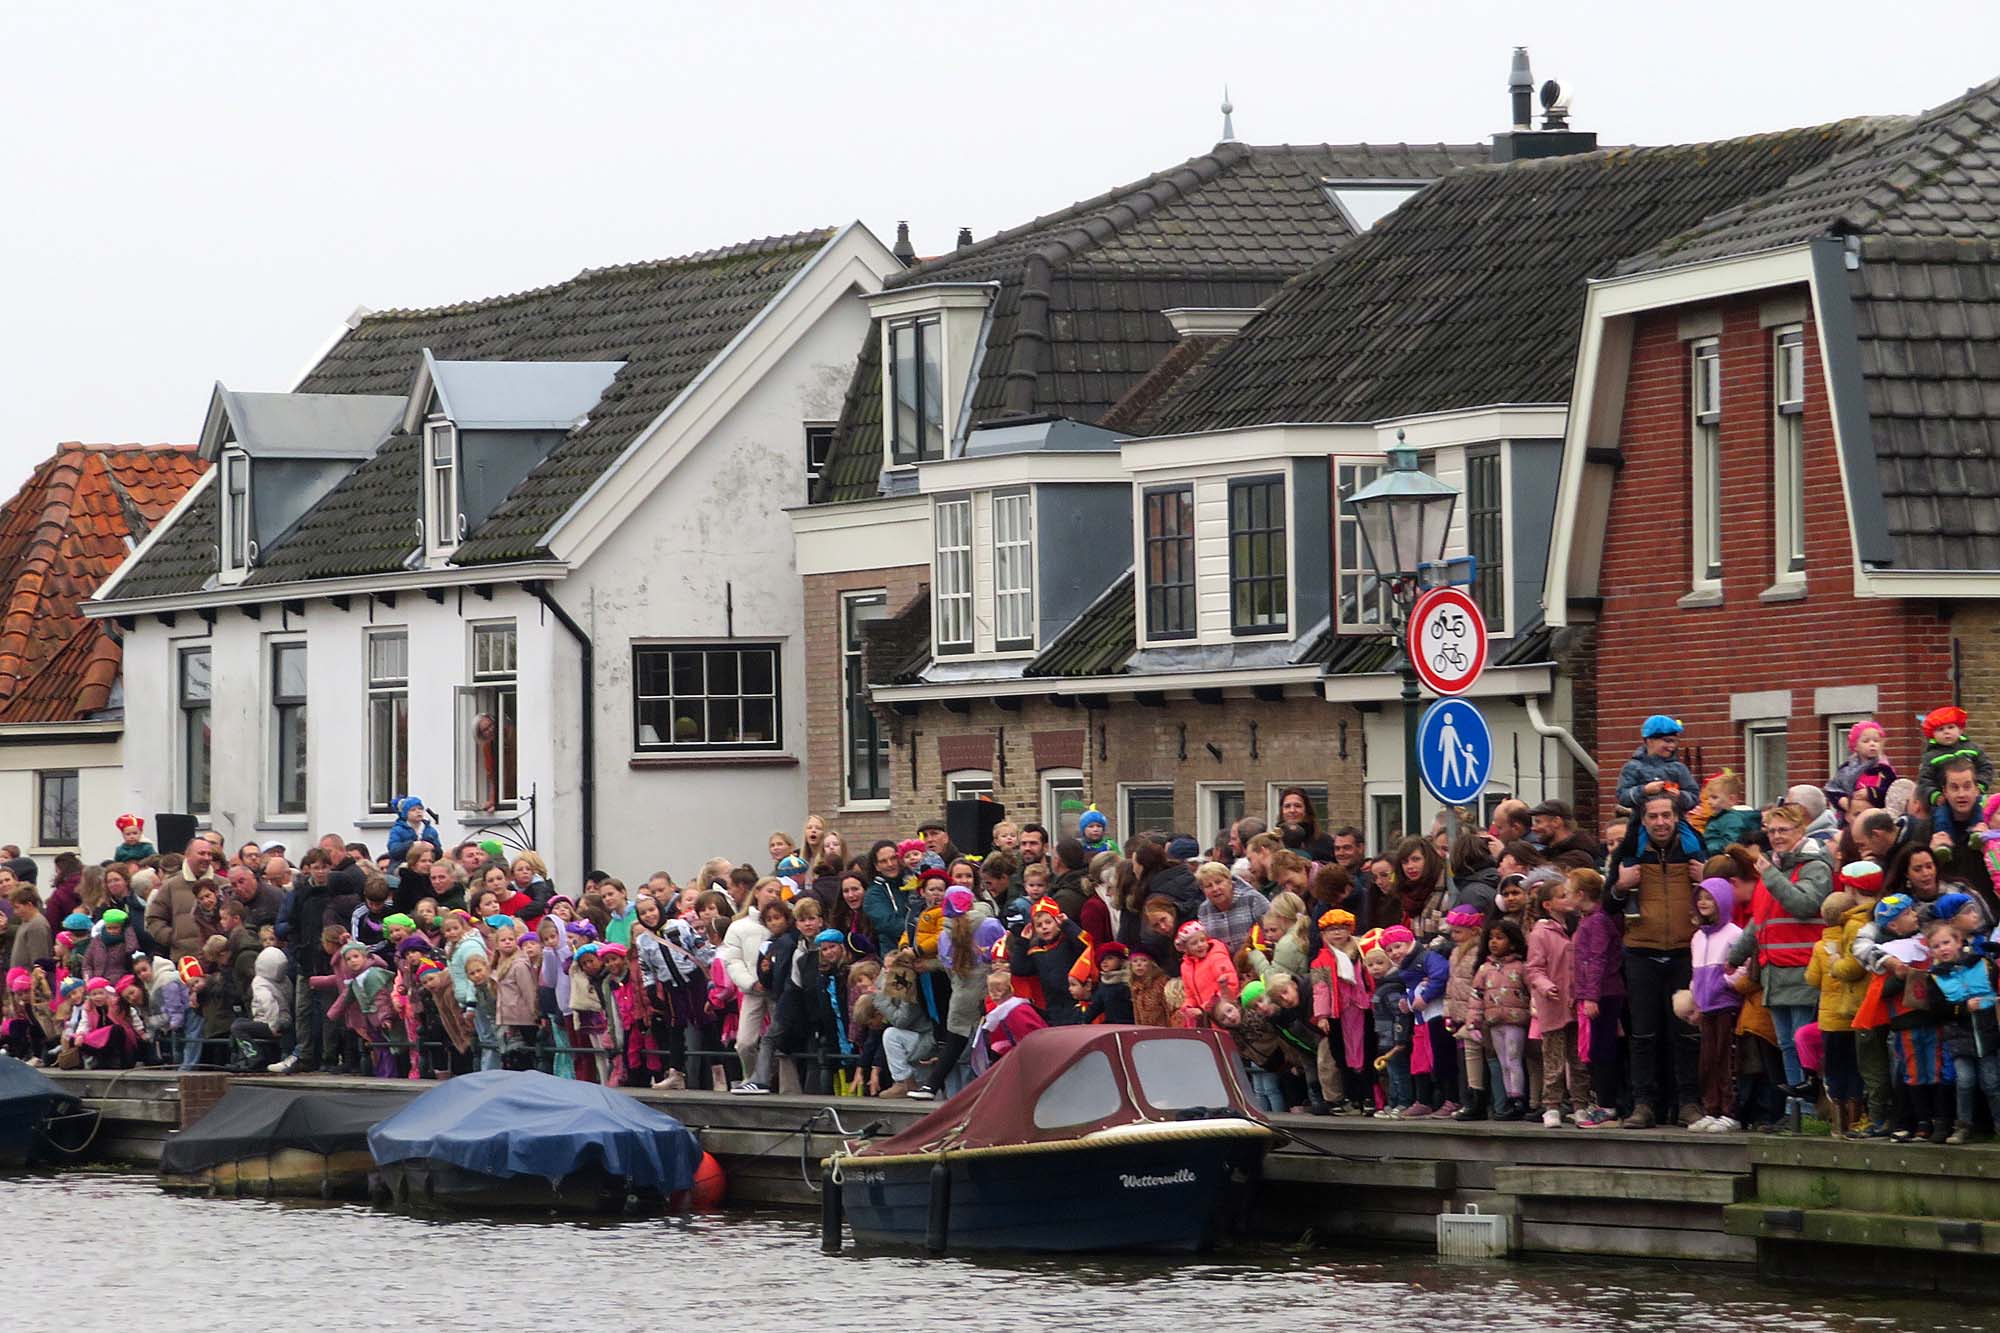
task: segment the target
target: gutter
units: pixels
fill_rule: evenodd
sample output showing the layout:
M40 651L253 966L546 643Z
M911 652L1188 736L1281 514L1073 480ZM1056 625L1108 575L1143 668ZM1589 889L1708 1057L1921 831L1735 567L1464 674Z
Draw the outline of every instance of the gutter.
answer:
M543 581L563 579L570 570L563 561L538 559L410 570L264 584L237 584L182 593L128 598L97 596L82 603L79 608L87 618L96 619L212 609L225 606L260 605L346 596L357 597L379 592L419 592L436 588L508 583L528 579ZM134 566L140 554L134 551L120 567L120 571Z
M595 815L596 811L595 788L594 646L590 637L565 609L550 596L545 585L538 581L525 584L526 590L554 616L578 646L581 677L581 754L579 791L581 808L581 845L584 874L595 866Z
M1540 697L1535 695L1526 695L1524 699L1526 715L1533 729L1540 735L1558 740L1577 762L1594 780L1600 777L1599 765L1568 730L1547 722L1540 711Z

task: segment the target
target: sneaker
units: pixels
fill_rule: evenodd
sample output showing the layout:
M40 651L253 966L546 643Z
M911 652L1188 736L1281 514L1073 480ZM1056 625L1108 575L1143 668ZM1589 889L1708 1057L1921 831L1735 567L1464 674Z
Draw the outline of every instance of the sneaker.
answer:
M1456 1117L1461 1109L1460 1105L1454 1101L1449 1100L1432 1113L1431 1118L1448 1119Z
M1434 1109L1426 1104L1419 1102L1403 1108L1399 1118L1406 1119L1418 1119L1427 1118L1434 1114Z
M1962 1123L1955 1126L1945 1141L1946 1145L1958 1146L1969 1142L1972 1135L1972 1126Z
M747 1080L731 1086L729 1090L732 1094L743 1095L769 1095L772 1090L752 1080Z
M1646 1104L1639 1104L1634 1110L1622 1123L1622 1128L1637 1130L1651 1129L1657 1127L1657 1119L1653 1108Z
M1708 1132L1719 1118L1711 1115L1705 1115L1685 1126L1689 1132Z
M934 1100L937 1095L933 1089L927 1086L918 1086L909 1092L910 1099L922 1101Z
M651 1087L656 1090L675 1091L686 1090L685 1077L680 1071L670 1070L653 1080Z
M1719 1134L1740 1132L1743 1128L1740 1122L1731 1117L1725 1115L1711 1118L1706 1128L1706 1132Z
M1553 1129L1562 1127L1562 1117L1560 1111L1552 1107L1544 1111L1542 1118L1543 1127Z
M1373 1118L1389 1120L1397 1120L1403 1118L1405 1113L1402 1109L1392 1106L1388 1106L1374 1112Z
M1600 1107L1588 1107L1578 1114L1575 1122L1578 1128L1588 1129L1602 1127L1616 1122L1616 1115L1611 1109Z
M1708 1118L1699 1105L1692 1103L1683 1103L1679 1109L1678 1118L1681 1124L1685 1126L1690 1126L1700 1120Z
M283 1075L292 1073L299 1065L298 1057L294 1054L266 1067L266 1072L275 1075Z

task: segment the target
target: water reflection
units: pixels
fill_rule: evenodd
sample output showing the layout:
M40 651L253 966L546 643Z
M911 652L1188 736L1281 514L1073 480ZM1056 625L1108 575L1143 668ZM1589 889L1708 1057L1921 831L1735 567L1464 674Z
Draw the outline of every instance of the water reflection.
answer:
M1086 1330L1365 1327L1495 1331L1676 1329L1781 1330L1790 1333L1987 1327L1988 1311L1933 1302L1826 1296L1762 1286L1740 1268L1542 1261L1489 1265L1446 1263L1412 1252L1246 1246L1207 1259L926 1257L896 1252L818 1254L816 1217L783 1212L619 1221L422 1220L348 1204L265 1203L166 1195L145 1175L87 1173L0 1178L0 1216L22 1266L6 1292L4 1327L84 1333L140 1326L150 1333L211 1333L242 1328L375 1330L418 1327L545 1331L549 1328L795 1330L815 1325L917 1327ZM70 1273L80 1284L19 1280L35 1273Z

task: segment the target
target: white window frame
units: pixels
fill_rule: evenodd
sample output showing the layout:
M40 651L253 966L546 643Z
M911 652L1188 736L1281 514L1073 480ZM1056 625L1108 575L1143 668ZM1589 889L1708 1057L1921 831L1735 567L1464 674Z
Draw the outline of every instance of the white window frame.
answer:
M1220 797L1233 792L1247 814L1247 798L1244 784L1239 781L1197 782L1197 835L1204 852L1216 846L1227 829L1220 816Z
M307 639L302 636L265 636L263 644L265 722L267 733L263 748L266 772L262 788L267 824L309 824L312 788L312 756L309 700L311 661ZM284 790L285 767L282 752L285 730L279 709L299 709L298 725L301 729L302 754L300 803L298 809L286 809ZM306 689L296 695L281 695L278 662L280 652L295 649L305 655Z
M838 808L845 810L879 810L889 808L891 787L889 766L893 761L893 748L883 756L883 797L854 798L854 741L850 711L850 676L861 672L863 665L858 647L850 647L857 637L858 625L867 622L855 619L854 608L871 605L882 608L883 618L887 617L887 589L879 588L842 592L839 599L839 626L841 655L840 698L841 734L841 800ZM879 742L887 748L889 738L875 722ZM861 688L865 697L866 684L862 681Z
M1333 613L1338 630L1384 632L1391 621L1391 600L1388 587L1379 578L1371 601L1377 613L1373 619L1360 615L1362 581L1377 574L1367 563L1358 520L1347 507L1347 496L1378 478L1387 465L1383 455L1337 455L1332 459L1334 487L1333 552L1335 569ZM1358 613L1352 618L1344 614L1350 579ZM1349 569L1343 555L1351 533L1355 565ZM1344 468L1353 470L1352 483L1343 491L1339 479Z
M1038 771L1040 822L1049 832L1049 840L1052 845L1066 836L1077 836L1074 824L1065 833L1059 807L1059 793L1073 792L1081 801L1077 819L1089 804L1089 795L1082 769L1074 767L1051 767Z
M975 637L974 604L973 507L970 495L934 501L935 548L933 582L934 622L934 643L939 654L960 654L973 652Z
M1296 624L1295 597L1298 573L1293 543L1296 533L1290 466L1282 466L1275 470L1260 470L1226 478L1224 485L1224 557L1226 600L1226 624L1229 637L1236 639L1276 639L1290 637ZM1240 623L1237 617L1237 589L1239 584L1282 581L1282 618L1275 624ZM1234 525L1235 494L1253 487L1275 489L1276 526L1241 530ZM1267 541L1275 541L1274 550L1285 566L1282 574L1248 572L1238 565L1235 546L1240 532L1258 533Z
M1753 807L1760 807L1782 799L1789 781L1789 771L1777 775L1774 786L1766 787L1768 775L1763 774L1757 746L1757 738L1775 735L1783 739L1786 751L1785 764L1789 770L1789 723L1787 719L1770 718L1746 721L1742 728L1746 798Z
M1722 403L1720 340L1707 337L1690 343L1690 485L1689 502L1692 587L1697 591L1720 591L1723 571L1721 544L1723 529L1720 480Z
M1132 812L1132 800L1141 793L1152 793L1164 791L1176 807L1176 824L1178 824L1178 808L1176 786L1172 781L1137 781L1120 783L1118 787L1118 818L1121 843L1129 843L1130 839L1140 833L1149 830L1142 829ZM1177 828L1165 831L1177 832Z
M206 815L212 806L214 791L214 651L210 641L176 643L174 656L175 740L175 785L178 808L190 814ZM191 764L194 757L189 734L193 717L197 712L205 717L203 766L208 790L205 798L197 802L192 780ZM205 694L197 698L188 693L187 661L197 654L207 660L209 673Z
M741 639L633 643L633 753L702 755L777 752L784 747L782 643L773 640ZM699 702L704 734L713 720L715 704L734 705L739 731L736 740L682 740L675 734L648 739L642 733L642 704L666 702L670 720L678 713L677 705ZM700 657L703 676L701 693L678 693L674 688L672 657L675 653ZM667 655L668 692L642 696L641 657ZM744 705L769 701L770 736L764 740L745 739L740 732ZM746 657L769 656L770 692L746 690L743 670ZM718 689L712 658L733 659L734 690Z
M809 502L827 462L837 433L837 421L807 421L802 423L802 439L805 461L806 495ZM816 440L822 441L826 447L823 456L816 460L813 455Z
M222 451L218 481L219 503L219 576L222 583L238 583L247 576L259 553L254 537L252 478L251 459L241 448L229 447ZM241 514L236 514L231 483L241 479Z
M1401 825L1405 819L1404 797L1400 792L1370 791L1368 795L1368 826L1365 831L1369 841L1370 856L1390 855L1396 840L1390 837L1390 829Z
M1824 715L1823 720L1826 731L1828 746L1828 770L1829 776L1848 760L1847 734L1851 727L1860 722L1875 720L1874 712L1850 712Z
M992 516L994 624L997 652L1033 651L1037 640L1035 592L1036 570L1034 530L1034 491L1026 489L994 493L991 498Z
M425 517L425 546L427 555L434 558L447 556L454 551L462 538L464 526L462 488L460 484L461 438L456 425L444 417L433 417L425 423L423 469ZM440 462L436 456L440 439L449 442L449 462ZM449 513L442 512L441 491L448 487L451 501Z
M1804 444L1805 357L1803 325L1795 324L1772 331L1773 437L1772 491L1774 544L1774 585L1803 583L1805 576L1805 528L1806 522Z
M890 323L884 333L883 379L886 390L886 414L882 429L890 468L913 466L921 462L942 460L948 452L953 432L945 388L946 369L942 319L935 314ZM896 339L905 332L913 333L918 391L915 410L918 439L906 450L902 448L899 429ZM923 437L925 422L925 388L933 389L937 401L939 438L934 452L927 452ZM935 348L935 383L927 385L925 348Z
M371 627L364 635L365 712L364 717L364 768L365 804L373 814L393 813L396 798L409 794L409 635L407 627ZM375 766L378 703L387 703L393 712L396 703L401 703L400 731L393 730L389 738L392 791L378 792L375 787ZM399 640L402 646L402 670L400 676L376 671L376 645Z
M943 774L943 787L946 800L976 799L982 796L993 795L993 771L984 769L958 769Z
M476 819L514 810L519 800L519 627L513 619L468 622L466 643L468 684L455 687L453 705L454 775L453 806L465 817ZM466 734L466 725L484 712L494 718L495 788L492 808L477 803L476 786L469 783L466 768L474 739ZM488 633L503 630L513 633L512 663L495 664L491 657L482 665L479 660L480 644ZM509 721L503 700L512 695L512 756L507 743ZM480 706L482 695L490 695L494 707L490 712Z

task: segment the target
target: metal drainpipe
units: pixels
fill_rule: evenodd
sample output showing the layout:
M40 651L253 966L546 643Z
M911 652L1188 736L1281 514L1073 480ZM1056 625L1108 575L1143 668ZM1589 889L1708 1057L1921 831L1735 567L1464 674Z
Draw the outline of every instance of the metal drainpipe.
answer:
M1596 780L1599 776L1599 766L1568 730L1547 722L1541 714L1539 696L1525 694L1524 699L1526 714L1534 730L1542 736L1555 738L1568 750L1578 763L1583 768Z
M542 606L551 612L578 645L580 656L581 688L581 767L579 791L581 806L581 838L583 869L585 873L596 866L595 843L595 804L594 647L592 641L579 624L549 595L545 583L531 582L525 586Z

